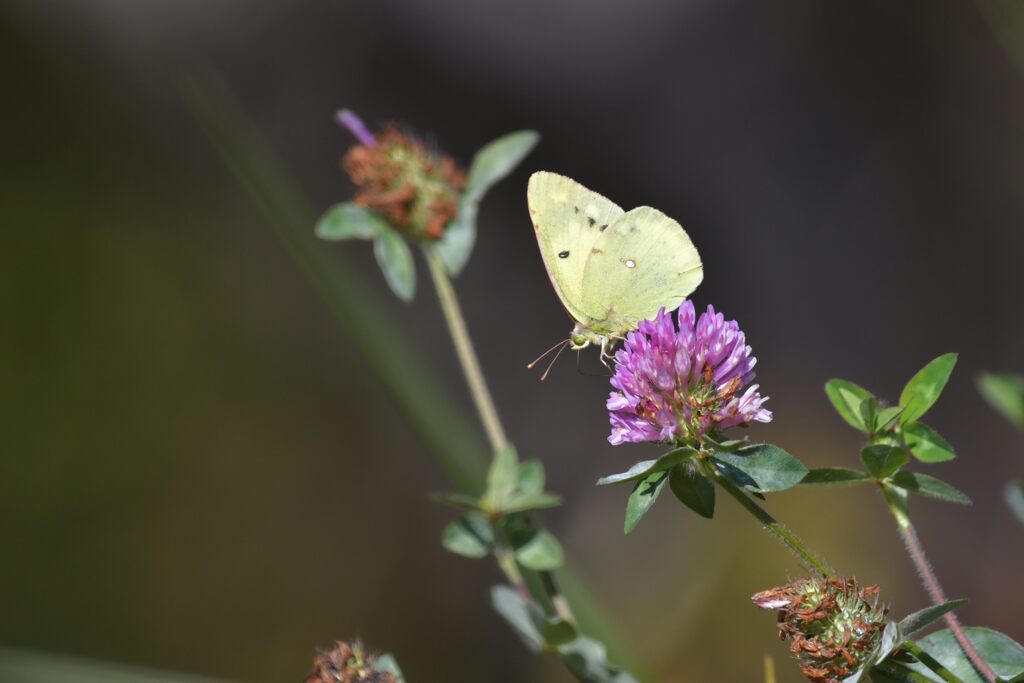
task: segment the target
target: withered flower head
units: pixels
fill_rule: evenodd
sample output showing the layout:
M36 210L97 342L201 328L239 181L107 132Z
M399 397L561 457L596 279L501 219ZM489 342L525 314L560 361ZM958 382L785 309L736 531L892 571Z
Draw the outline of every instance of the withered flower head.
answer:
M870 586L859 589L853 578L814 579L808 578L755 594L752 598L755 605L763 609L779 610L778 626L781 639L791 639L790 649L800 664L801 671L809 680L821 683L837 683L858 670L873 653L882 636L887 608L877 606L878 586Z
M396 683L395 676L388 672L375 670L374 666L376 659L374 655L367 652L364 646L358 639L350 643L338 641L332 650L318 654L314 661L314 668L307 677L304 683Z
M458 213L459 203L466 179L451 157L432 152L421 142L392 124L376 137L369 133L358 118L349 111L339 112L338 120L352 131L361 142L349 150L343 159L342 166L358 189L353 202L374 210L412 238L422 241L434 241L441 238L447 225Z

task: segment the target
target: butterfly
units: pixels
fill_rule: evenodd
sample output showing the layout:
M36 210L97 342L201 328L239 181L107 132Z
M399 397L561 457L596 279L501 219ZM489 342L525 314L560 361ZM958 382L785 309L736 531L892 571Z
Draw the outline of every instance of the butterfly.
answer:
M602 362L606 364L611 349L643 320L653 318L663 306L668 311L675 310L703 280L703 267L698 253L681 224L656 209L644 206L625 211L610 200L565 176L541 171L530 176L527 194L529 210L544 263L555 290L565 308L575 321L570 337L545 353L568 346L577 351L592 345L600 346Z

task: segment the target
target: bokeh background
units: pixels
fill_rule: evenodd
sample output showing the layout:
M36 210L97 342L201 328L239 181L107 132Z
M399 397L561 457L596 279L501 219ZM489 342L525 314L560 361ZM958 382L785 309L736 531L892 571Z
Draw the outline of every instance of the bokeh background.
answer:
M451 513L427 501L427 492L450 488L440 468L325 305L188 112L181 87L195 74L222 79L318 211L350 195L337 161L351 139L331 121L335 108L351 106L371 122L404 121L467 164L477 146L511 129L536 128L545 137L521 170L487 197L477 251L457 286L508 431L524 456L542 458L566 506L546 515L581 578L653 681L758 681L763 654L775 655L782 681L800 680L775 636L773 617L752 608L748 595L799 574L799 565L726 499L711 523L665 499L628 538L620 532L626 490L594 489L593 481L653 452L606 444L605 377L579 374L564 360L544 385L523 365L570 329L545 275L524 205L525 177L540 168L567 173L626 206L653 204L683 222L703 255L707 277L693 298L740 320L759 359L759 379L777 419L750 434L780 444L812 465L856 465L859 438L834 415L821 390L826 378L842 375L895 399L905 379L936 354L959 350L961 363L929 421L958 449L960 459L928 470L968 492L973 508L914 500L920 532L950 596L972 598L962 617L1024 639L1023 532L998 499L1002 483L1024 470L1024 443L979 398L972 379L981 369L1024 369L1021 262L1024 251L1024 82L1014 64L1013 31L995 5L964 2L831 2L522 0L498 4L468 1L8 0L0 9L0 71L3 83L0 280L0 644L263 683L301 680L316 646L356 635L397 655L410 681L568 681L557 664L528 655L487 604L496 569L443 553L437 537ZM879 497L869 489L792 491L772 497L770 507L846 573L879 585L898 615L920 608L926 600ZM393 318L447 393L473 417L422 266L417 300L404 306L390 298L365 244L325 245L349 277L362 277L376 296L364 303Z

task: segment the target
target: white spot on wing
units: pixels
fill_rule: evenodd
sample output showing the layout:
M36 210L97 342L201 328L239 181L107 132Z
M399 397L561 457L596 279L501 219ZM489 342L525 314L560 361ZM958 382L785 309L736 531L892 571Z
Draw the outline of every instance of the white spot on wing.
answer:
M625 259L621 261L626 267L631 269L635 268L636 264L635 260L631 259Z

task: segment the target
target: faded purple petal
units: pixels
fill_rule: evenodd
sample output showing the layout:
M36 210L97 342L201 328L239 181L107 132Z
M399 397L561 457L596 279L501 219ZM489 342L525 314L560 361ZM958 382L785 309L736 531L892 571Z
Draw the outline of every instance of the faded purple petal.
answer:
M368 129L358 115L352 111L347 109L343 109L336 112L336 121L351 132L354 137L358 140L360 144L370 147L376 146L376 138Z

